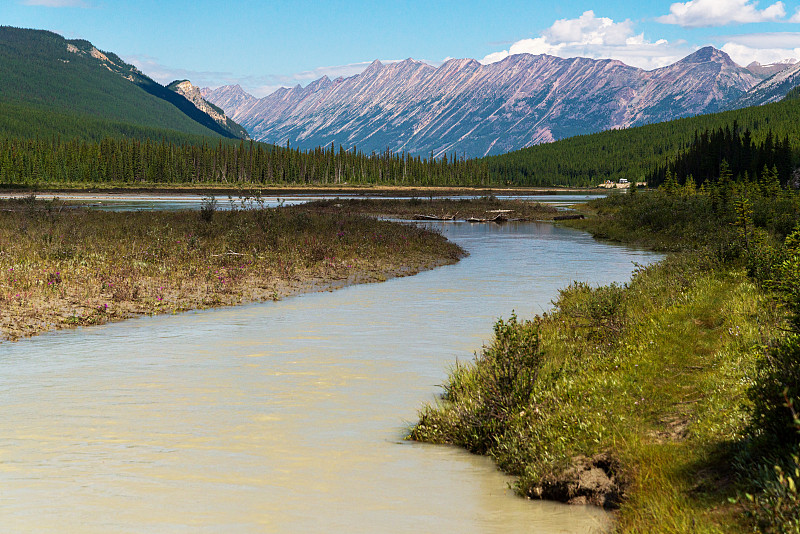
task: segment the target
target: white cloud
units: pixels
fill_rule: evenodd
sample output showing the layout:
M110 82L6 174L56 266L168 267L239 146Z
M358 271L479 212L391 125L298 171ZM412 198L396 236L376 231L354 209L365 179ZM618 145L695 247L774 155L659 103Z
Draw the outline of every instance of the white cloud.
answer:
M697 27L720 26L735 23L777 22L785 17L786 13L783 2L779 1L761 10L757 9L758 2L749 0L692 0L684 3L673 3L670 7L670 14L655 18L657 22L679 25L683 27Z
M755 61L759 62L763 65L780 62L786 60L795 59L800 58L800 47L790 48L753 48L740 43L728 42L722 48L734 61L740 65L745 66Z
M789 20L790 23L800 23L800 7L798 7L795 13Z
M91 6L82 0L24 0L22 3L29 6L33 6L54 7L58 8L63 7L70 7L87 8Z
M695 50L683 41L670 43L662 38L654 42L646 39L643 34L635 34L633 22L629 20L617 22L605 17L596 17L593 11L586 11L579 18L558 20L538 37L520 40L512 44L508 49L490 54L482 59L480 63L487 64L497 62L511 55L524 53L537 54L548 54L561 57L573 57L608 58L617 59L627 64L647 69L651 69L671 64Z
M789 59L800 59L800 32L775 32L771 33L760 33L720 36L720 40L726 43L720 48L730 55L732 59L741 65L746 65L754 61L764 64L778 62Z
M746 45L752 48L774 48L791 49L800 47L800 32L770 32L768 33L758 33L735 35L728 35L719 37L719 40L729 42Z

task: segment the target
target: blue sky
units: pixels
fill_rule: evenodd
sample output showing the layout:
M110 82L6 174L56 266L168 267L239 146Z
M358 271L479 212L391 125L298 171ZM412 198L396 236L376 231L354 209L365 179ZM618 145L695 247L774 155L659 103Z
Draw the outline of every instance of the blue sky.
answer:
M0 0L0 24L50 30L71 38L85 38L102 50L113 51L162 83L185 77L202 87L237 83L259 97L281 86L303 85L325 74L331 77L359 73L372 60L392 61L411 57L437 65L449 58L471 57L483 62L496 61L512 53L547 53L564 57L614 58L634 66L650 69L669 64L703 46L712 45L724 50L743 66L756 59L764 64L789 58L800 59L800 0L773 1L731 0L694 0L686 2L643 0L634 2L613 0L560 2L507 0L491 2L477 0L439 1L328 1L286 0L278 1L230 0L223 2L205 0Z

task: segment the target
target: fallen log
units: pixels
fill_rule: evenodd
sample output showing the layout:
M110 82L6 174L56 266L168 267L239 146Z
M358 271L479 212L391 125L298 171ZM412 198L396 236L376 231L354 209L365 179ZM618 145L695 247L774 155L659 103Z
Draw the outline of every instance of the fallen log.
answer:
M455 219L455 215L446 215L440 216L420 214L413 215L414 220L421 220L444 221L450 221Z
M467 222L482 223L487 223L492 222L499 223L506 222L510 219L500 214L492 218L481 218L471 217L466 219Z
M572 215L564 215L552 217L554 221L569 220L573 220L584 219L584 215L580 214L576 214Z

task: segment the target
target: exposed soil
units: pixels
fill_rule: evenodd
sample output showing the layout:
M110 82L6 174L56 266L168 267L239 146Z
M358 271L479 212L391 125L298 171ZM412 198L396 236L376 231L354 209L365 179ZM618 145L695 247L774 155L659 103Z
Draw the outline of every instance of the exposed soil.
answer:
M608 509L618 509L623 500L628 483L622 473L619 461L608 453L601 453L591 457L579 456L572 458L571 465L557 475L546 478L542 486L536 489L535 497L563 502L570 504L588 504L602 507Z
M76 209L62 210L61 203L21 200L0 202L0 339L13 340L55 329L106 323L141 315L151 315L279 299L300 293L330 290L352 284L382 281L458 261L465 252L436 232L353 214L317 214L297 208L221 212L203 219L203 212L143 212L121 213Z
M106 294L99 294L93 300L83 301L69 295L35 303L29 301L20 306L10 302L0 308L0 345L4 341L14 341L52 330L102 324L119 321L139 316L177 313L194 309L202 309L276 300L299 294L335 290L349 285L380 282L393 278L413 275L425 270L457 261L457 259L450 258L422 263L412 263L402 266L364 266L359 271L331 268L322 274L311 271L294 276L290 281L280 277L254 276L237 280L235 286L222 289L210 286L184 286L177 290L165 287L156 291L157 279L145 284L161 295L163 300L156 303L122 295L110 289Z

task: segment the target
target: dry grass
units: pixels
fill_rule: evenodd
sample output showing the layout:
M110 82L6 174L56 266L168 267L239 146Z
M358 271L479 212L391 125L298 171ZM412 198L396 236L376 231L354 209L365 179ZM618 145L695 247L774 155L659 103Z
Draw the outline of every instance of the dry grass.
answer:
M501 200L491 196L476 198L451 199L429 198L391 199L341 199L317 201L307 204L310 209L332 213L358 213L376 215L402 219L412 219L419 215L424 215L443 218L452 218L463 220L471 218L480 219L490 219L501 214L509 219L530 221L537 220L550 220L562 213L552 206L539 203L516 200Z
M0 337L11 340L58 328L103 323L143 314L172 313L184 310L275 299L299 292L322 290L352 283L378 281L457 261L464 251L438 234L413 227L350 214L317 214L301 208L215 212L207 222L196 212L154 212L114 213L68 208L57 202L44 202L28 199L0 202Z

